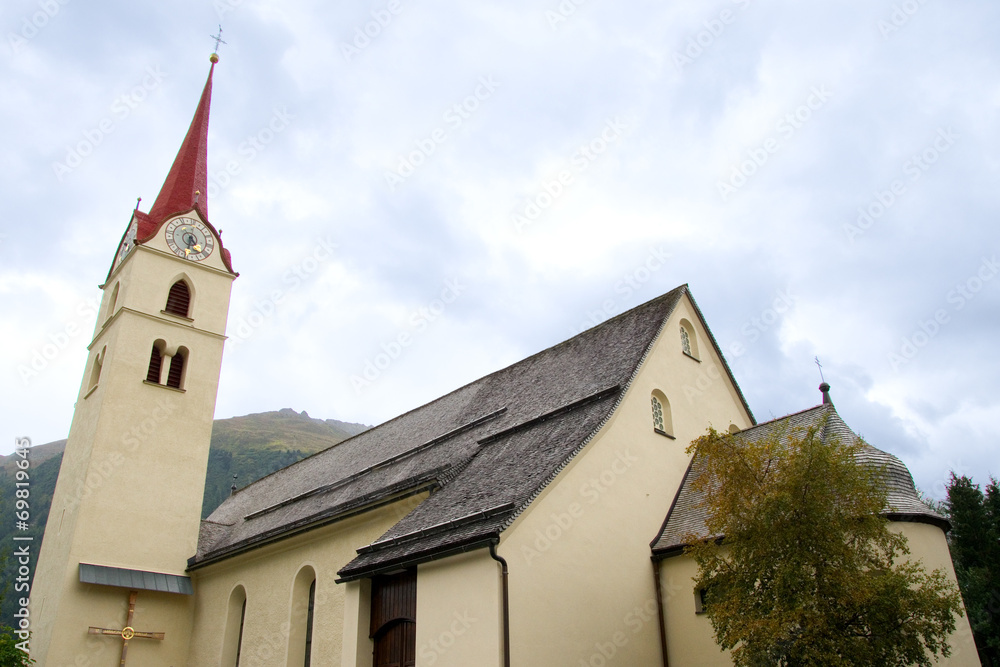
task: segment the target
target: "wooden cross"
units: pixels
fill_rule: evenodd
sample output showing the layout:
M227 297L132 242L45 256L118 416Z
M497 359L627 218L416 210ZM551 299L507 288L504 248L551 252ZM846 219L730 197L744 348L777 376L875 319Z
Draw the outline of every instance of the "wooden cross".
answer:
M138 591L132 589L129 596L128 613L125 627L121 630L117 630L94 627L89 627L88 634L112 636L120 636L123 641L120 662L120 667L125 667L128 645L130 640L136 638L162 640L166 637L164 632L143 632L134 630L131 626L133 621L136 600Z

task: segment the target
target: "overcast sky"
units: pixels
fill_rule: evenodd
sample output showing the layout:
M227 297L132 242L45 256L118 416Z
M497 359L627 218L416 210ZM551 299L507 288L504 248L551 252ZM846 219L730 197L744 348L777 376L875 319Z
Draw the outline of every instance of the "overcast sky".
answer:
M1000 5L990 0L849 0L815 3L763 0L644 2L573 0L532 2L233 0L157 3L8 0L2 7L0 195L6 210L0 229L0 293L4 303L0 453L10 453L17 435L42 443L67 436L95 318L93 305L138 196L148 211L184 136L209 68L210 35L224 25L211 112L209 213L242 275L234 284L216 416L221 418L288 407L318 417L377 424L688 282L759 422L818 404L818 355L839 412L854 430L907 463L921 489L941 498L950 469L983 482L1000 472L998 177L1000 173Z

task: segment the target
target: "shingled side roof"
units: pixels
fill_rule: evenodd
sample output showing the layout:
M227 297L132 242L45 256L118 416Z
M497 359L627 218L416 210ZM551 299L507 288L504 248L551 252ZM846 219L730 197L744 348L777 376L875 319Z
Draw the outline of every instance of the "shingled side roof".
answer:
M693 535L700 538L719 537L710 535L705 523L703 495L692 490L692 483L704 468L704 458L696 453L689 465L677 494L660 531L651 546L655 558L664 558L679 554L687 544L685 537ZM926 522L948 529L948 523L944 517L933 511L918 498L911 475L903 463L897 457L866 444L858 459L860 463L885 468L888 491L886 516L892 520ZM825 404L750 428L732 436L746 442L767 438L778 432L806 430L818 426L827 420L821 435L823 443L837 439L843 442L853 441L858 437L840 417L832 404Z
M255 482L229 497L203 524L197 554L189 563L193 568L346 516L409 493L432 490L430 496L371 545L360 548L358 557L339 572L345 581L406 564L439 557L458 550L481 547L497 537L593 436L613 411L670 314L689 289L683 285L662 296L615 317L564 342L456 390L436 400Z

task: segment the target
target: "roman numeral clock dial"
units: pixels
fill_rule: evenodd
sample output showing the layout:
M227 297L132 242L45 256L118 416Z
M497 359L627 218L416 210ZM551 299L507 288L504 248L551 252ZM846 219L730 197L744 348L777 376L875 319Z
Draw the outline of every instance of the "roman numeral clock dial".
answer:
M214 237L207 227L199 220L181 217L171 221L165 228L165 239L167 244L174 253L180 257L196 261L200 261L210 256L214 248Z

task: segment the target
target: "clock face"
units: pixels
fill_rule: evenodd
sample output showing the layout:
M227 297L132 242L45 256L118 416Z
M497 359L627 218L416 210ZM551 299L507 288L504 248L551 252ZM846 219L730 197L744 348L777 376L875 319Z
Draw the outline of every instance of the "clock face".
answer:
M200 261L210 256L214 248L214 237L208 228L201 222L194 219L181 217L168 223L165 230L166 243L174 253L180 257L196 261Z
M137 225L133 220L127 231L123 240L116 259L116 267L121 264L134 246L137 232Z

